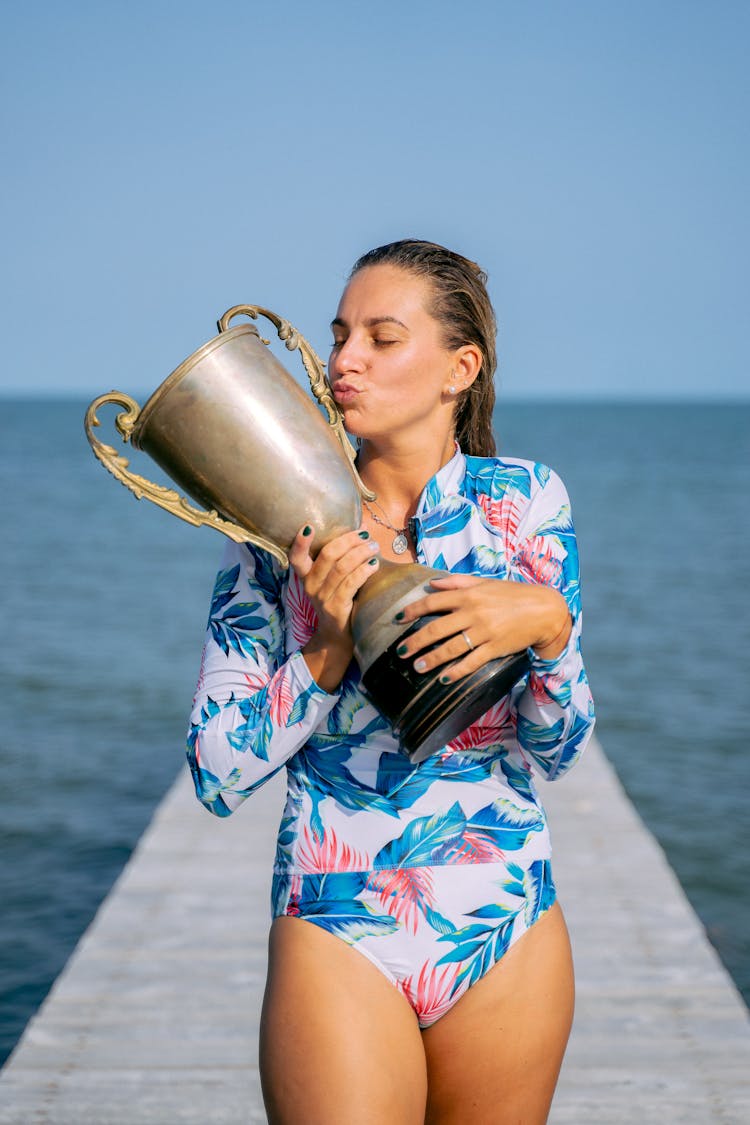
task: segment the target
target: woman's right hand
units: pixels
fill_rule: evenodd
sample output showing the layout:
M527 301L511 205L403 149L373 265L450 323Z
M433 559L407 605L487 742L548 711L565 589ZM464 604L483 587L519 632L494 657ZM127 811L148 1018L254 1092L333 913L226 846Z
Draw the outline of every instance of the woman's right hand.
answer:
M316 632L302 650L313 678L320 687L331 693L337 689L353 655L351 616L355 595L377 568L379 544L365 531L346 532L327 543L313 560L310 550L314 540L314 531L306 526L297 534L289 552L289 560L315 610L318 620Z

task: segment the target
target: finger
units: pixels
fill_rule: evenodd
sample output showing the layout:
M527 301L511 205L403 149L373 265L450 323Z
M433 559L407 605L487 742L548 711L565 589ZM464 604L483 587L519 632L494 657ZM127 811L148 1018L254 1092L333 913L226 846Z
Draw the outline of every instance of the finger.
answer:
M349 612L355 596L368 579L377 571L379 564L378 556L372 555L341 578L337 585L333 586L325 600L326 607L332 611L337 608Z
M313 564L310 551L314 538L314 530L311 525L305 525L296 535L289 550L289 563L302 579L308 574Z
M416 620L421 617L454 612L467 609L472 605L475 595L466 587L458 588L428 594L412 602L402 611L395 615L394 621L407 624Z
M460 613L445 613L431 619L427 618L426 623L408 636L398 646L397 653L404 658L414 657L424 650L443 641L460 636L463 628L469 626L471 619ZM467 651L467 646L464 641L463 650ZM459 654L454 652L454 656Z
M455 573L451 573L439 578L434 578L430 580L430 585L439 590L455 589L464 588L480 584L484 581L484 578L475 575Z
M486 651L488 646L482 646L465 657L452 663L447 664L440 673L439 680L441 684L445 685L456 682L477 671L493 657L492 653Z
M345 553L333 558L325 555L323 550L314 563L306 585L307 592L325 601L336 596L337 591L357 569L371 562L380 550L379 543L368 536L366 540L356 536L354 543ZM364 579L355 587L355 591L363 583Z
M486 651L490 647L486 645L474 645L465 630L457 635L453 635L443 642L428 650L420 651L413 664L414 669L420 674L430 672L443 665L461 659L466 660L478 650L482 651L484 660L489 658L490 652ZM476 663L477 668L484 661L480 658Z
M333 565L350 551L365 544L375 542L365 528L356 531L346 532L334 538L322 547L316 559L321 559L329 565Z

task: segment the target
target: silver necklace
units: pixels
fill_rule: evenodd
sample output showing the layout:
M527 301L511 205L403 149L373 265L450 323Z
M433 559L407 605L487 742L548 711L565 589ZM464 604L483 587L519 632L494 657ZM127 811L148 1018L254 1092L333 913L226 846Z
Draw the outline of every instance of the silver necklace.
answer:
M407 537L408 524L404 527L400 529L391 524L387 519L383 520L374 512L369 502L364 499L364 503L372 518L375 522L396 533L391 544L391 548L396 555L400 555L406 552L409 547L409 541ZM385 516L384 511L380 505L378 506Z

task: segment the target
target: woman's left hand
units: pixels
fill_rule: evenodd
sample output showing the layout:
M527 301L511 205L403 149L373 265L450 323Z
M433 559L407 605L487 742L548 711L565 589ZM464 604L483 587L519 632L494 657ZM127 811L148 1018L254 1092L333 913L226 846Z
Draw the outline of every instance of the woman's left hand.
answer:
M416 671L424 673L462 657L445 675L445 682L459 680L493 659L531 648L543 659L552 659L563 650L570 636L571 620L567 604L560 592L549 586L458 574L432 580L431 585L436 592L412 602L398 619L406 624L428 615L441 615L413 634L399 646L398 653L404 660L413 660ZM430 653L422 650L441 641Z

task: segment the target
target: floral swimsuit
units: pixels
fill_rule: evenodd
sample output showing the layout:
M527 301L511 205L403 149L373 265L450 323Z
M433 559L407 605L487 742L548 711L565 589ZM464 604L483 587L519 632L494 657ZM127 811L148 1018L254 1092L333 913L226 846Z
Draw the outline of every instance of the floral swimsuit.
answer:
M545 662L531 652L531 670L509 694L441 751L416 766L400 751L390 725L362 693L357 665L351 664L337 692L329 695L314 682L300 651L315 630L316 614L293 570L284 571L267 553L248 545L228 544L215 587L189 735L188 755L199 800L218 816L225 816L285 765L289 791L278 837L273 886L273 914L298 916L333 933L371 960L410 1001L423 1028L436 1020L482 976L555 900L546 819L531 776L531 764L550 780L568 769L579 756L593 728L593 707L580 652L580 598L577 550L567 494L560 479L545 466L522 460L464 457L459 451L424 488L413 524L418 562L454 572L552 585L564 595L574 621L570 640L559 657Z

